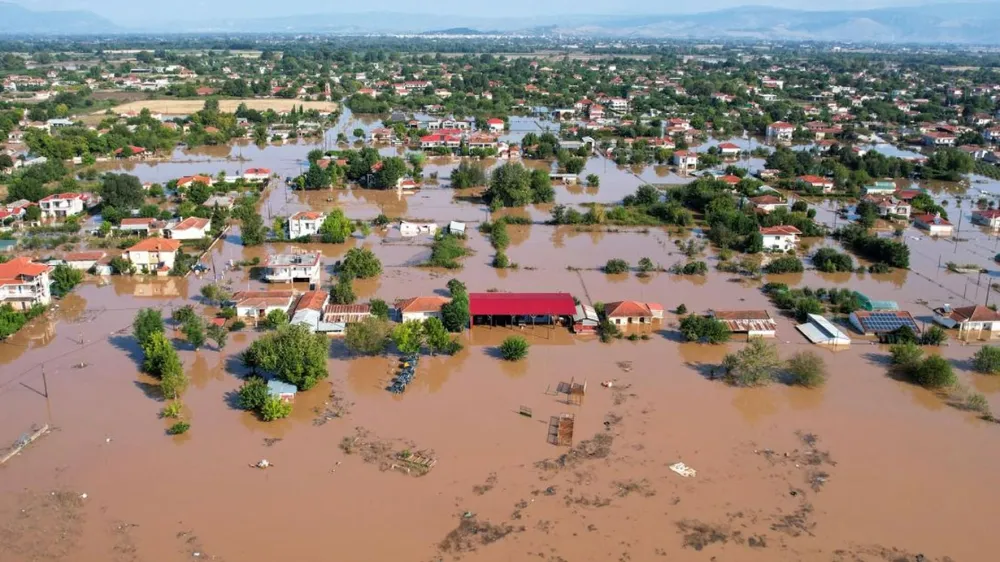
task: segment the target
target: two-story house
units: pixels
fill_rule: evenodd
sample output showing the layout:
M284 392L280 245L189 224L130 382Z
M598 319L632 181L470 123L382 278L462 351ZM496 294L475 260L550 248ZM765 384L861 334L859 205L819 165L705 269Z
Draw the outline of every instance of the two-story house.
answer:
M780 225L771 227L760 227L759 231L762 236L764 249L786 252L795 248L801 231L795 227L790 225Z
M50 282L49 275L53 268L47 265L34 262L28 257L16 257L7 262L0 265L0 305L10 305L16 310L28 310L36 305L47 305L51 303Z
M972 212L972 223L979 225L986 226L992 229L1000 229L1000 210L994 209L990 209L986 210L978 210Z
M306 281L312 284L318 285L320 281L322 268L322 254L318 252L304 252L302 253L290 253L269 255L263 265L264 270L263 279L268 282L283 282Z
M778 121L768 125L766 129L766 137L771 140L780 141L791 141L794 133L795 127L789 123Z
M168 238L176 240L199 240L207 237L211 226L211 220L207 218L194 217L190 217L178 223L165 229L165 233Z
M145 239L124 251L122 257L132 263L138 272L146 274L167 275L173 267L177 253L181 245L181 241L155 237Z
M288 223L289 238L294 239L306 236L313 236L318 234L319 230L326 218L325 214L314 211L305 211L294 214L289 218Z
M697 169L698 161L698 157L697 153L692 152L685 150L678 150L673 153L672 160L673 164L678 167L682 171L693 171Z
M39 206L41 209L41 215L43 219L63 219L83 213L85 209L86 195L78 193L61 193L47 196L39 201Z

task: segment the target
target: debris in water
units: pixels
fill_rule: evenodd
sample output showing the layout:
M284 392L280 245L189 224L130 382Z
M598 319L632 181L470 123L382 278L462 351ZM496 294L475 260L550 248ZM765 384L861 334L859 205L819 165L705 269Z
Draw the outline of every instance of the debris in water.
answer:
M695 469L689 467L682 462L678 462L669 466L670 470L685 478L692 477L696 476L697 473Z
M253 468L266 469L273 466L267 459L263 459L254 464L249 465Z

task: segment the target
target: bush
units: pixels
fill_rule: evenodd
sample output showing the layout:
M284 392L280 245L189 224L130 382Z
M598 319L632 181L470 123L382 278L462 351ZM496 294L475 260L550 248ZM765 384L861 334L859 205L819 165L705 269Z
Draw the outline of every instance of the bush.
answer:
M758 338L753 338L746 347L734 354L727 354L723 359L724 377L727 383L736 386L761 386L769 384L774 378L776 373L781 366L776 347Z
M703 341L713 344L724 343L730 339L730 333L726 324L720 320L709 317L695 315L691 315L682 319L680 323L680 330L688 342Z
M264 379L259 377L251 377L245 381L237 392L237 404L240 409L254 412L259 411L269 396L267 385Z
M628 262L622 259L609 259L604 267L604 272L608 274L619 274L629 272L629 266Z
M330 302L333 304L342 304L340 305L353 304L356 300L356 295L353 289L352 278L348 275L341 275L335 285L331 288L330 295Z
M374 317L368 317L361 322L348 324L345 331L345 344L350 351L362 355L376 355L386 352L390 335L390 327L387 321Z
M433 267L440 267L448 269L459 269L463 266L456 260L467 255L468 251L463 245L461 239L455 235L439 233L435 236L435 240L432 245L431 256L426 265Z
M292 404L284 401L278 397L269 395L265 400L258 413L262 420L268 422L284 418L291 414L292 410Z
M955 383L956 379L951 366L946 359L939 356L932 355L923 360L915 369L910 372L913 381L923 387L934 389L946 387Z
M284 310L276 309L269 312L262 323L266 329L276 329L281 326L289 323L289 318L287 314Z
M167 433L170 435L180 435L186 433L191 427L189 423L184 421L179 421L174 424L167 429Z
M908 371L914 369L920 362L923 356L923 351L913 342L906 342L890 346L890 360L891 364L904 371Z
M504 269L509 267L510 263L508 258L504 252L498 251L495 255L492 262L492 267L499 269Z
M246 327L246 323L242 320L235 320L230 326L230 331L238 331L242 330Z
M676 314L681 315L686 314L688 309L687 309L686 305L682 303L676 307L675 312Z
M371 299L369 303L371 315L384 320L389 320L390 310L386 302L380 299Z
M849 272L853 271L854 267L852 258L847 254L838 252L832 248L820 248L813 256L812 260L817 269L821 271L830 273L835 272Z
M163 418L170 418L175 419L179 417L181 413L183 406L180 401L173 401L169 403L161 410L160 415Z
M501 344L499 348L500 353L503 359L509 361L518 361L526 357L528 353L530 345L526 339L520 336L512 336L505 339Z
M801 260L793 256L784 256L773 260L765 267L765 271L770 274L795 273L805 271Z
M985 374L993 375L1000 374L1000 347L988 346L984 346L977 351L973 357L973 366L976 371Z
M823 359L815 353L810 351L803 351L795 354L788 360L787 367L790 384L808 387L818 387L825 383L827 375L825 363Z
M941 346L947 339L947 334L940 326L931 326L920 336L920 343L923 345L934 345Z

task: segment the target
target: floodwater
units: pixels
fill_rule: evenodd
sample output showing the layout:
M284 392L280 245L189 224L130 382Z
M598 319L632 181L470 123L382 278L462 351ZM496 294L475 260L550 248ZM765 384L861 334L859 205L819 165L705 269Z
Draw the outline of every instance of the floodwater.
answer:
M395 357L354 358L335 340L329 358L330 378L297 397L291 418L267 424L231 407L243 371L236 356L259 334L249 331L234 334L222 353L210 345L195 352L180 337L175 342L192 383L183 399L192 430L183 437L167 437L154 381L138 372L139 352L129 330L138 308L201 305L199 290L211 277L89 280L48 314L0 345L0 443L9 443L38 423L56 428L0 469L0 561L270 560L546 560L896 560L904 551L934 560L985 560L1000 544L992 525L1000 513L993 491L999 484L998 426L951 407L941 396L887 377L887 349L862 341L836 352L813 347L795 330L793 319L777 315L754 281L716 271L717 255L706 248L707 276L604 274L598 269L609 259L649 259L665 268L687 259L676 246L698 236L665 228L596 230L543 224L551 205L508 212L537 220L536 224L510 226L509 257L520 269L499 271L488 266L494 253L487 239L470 227L463 270L451 272L416 266L429 256L429 239L401 240L393 227L340 245L295 245L323 252L328 287L331 267L350 247L369 247L386 268L380 279L355 282L359 298L395 299L443 293L448 278L459 277L474 291L565 291L588 303L634 299L701 312L711 309L770 309L777 318L780 355L813 349L825 359L831 377L823 388L808 390L778 384L758 389L733 389L709 378L724 356L744 346L740 338L719 347L680 343L672 312L642 340L607 344L554 327L513 328L479 327L461 336L465 349L454 357L424 357L405 395L384 392ZM948 273L945 262L974 263L993 271L998 238L971 225L969 200L959 206L944 192L963 227L953 240L932 239L909 227L903 234L911 248L911 269L882 275L803 273L763 278L798 286L853 288L876 298L895 300L925 323L935 305L984 303L993 275ZM406 196L362 189L299 193L275 186L262 204L265 216L341 206L352 219L385 215L474 222L487 216L472 192L457 192L441 185ZM338 447L361 427L398 450L431 451L438 464L420 479L370 464ZM262 288L247 269L227 272L224 264L289 250L287 241L244 249L235 228L203 258L232 288ZM610 448L570 459L558 470L535 465L567 452L546 442L549 418L575 413L574 442L611 436ZM608 174L595 194L557 186L558 202L616 201L643 181L596 158L587 169ZM1000 410L1000 379L971 373L968 360L979 346L953 343L940 349L966 383ZM511 532L465 536L474 548L456 552L445 539L467 513ZM511 364L497 359L495 347L510 334L524 335L532 345L528 360ZM570 405L554 390L569 381L588 384L582 405ZM697 550L696 523L726 537ZM804 456L809 447L798 433L815 435L826 456ZM679 460L698 470L687 480L667 468ZM306 145L285 145L289 163L309 151ZM331 393L343 416L326 420ZM265 472L247 467L265 457L275 466ZM819 219L833 221L833 205L823 204ZM807 254L832 240L806 240ZM56 510L50 498L68 498Z

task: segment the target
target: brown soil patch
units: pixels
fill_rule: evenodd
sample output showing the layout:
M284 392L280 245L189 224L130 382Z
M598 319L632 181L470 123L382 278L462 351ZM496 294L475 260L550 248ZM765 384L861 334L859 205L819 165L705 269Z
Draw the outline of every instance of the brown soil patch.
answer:
M492 544L506 537L512 533L524 531L524 527L515 527L509 524L493 524L487 521L479 521L475 515L466 513L462 518L458 526L447 534L439 544L439 550L445 553L457 555L475 551L478 547Z
M338 107L337 103L278 99L238 99L234 100L219 100L220 112L234 113L241 103L245 103L249 109L264 111L271 109L277 112L290 111L294 107L304 106L308 110L314 109L320 111L335 111ZM138 112L145 108L154 113L165 113L188 114L196 112L204 108L205 100L191 100L161 99L159 100L141 100L131 101L114 108L116 113L129 112Z
M381 471L397 470L406 474L417 477L427 474L433 467L436 462L433 450L420 450L411 442L400 440L383 440L364 428L357 427L354 435L344 437L340 444L341 450L348 455L359 455L365 463L377 465Z

